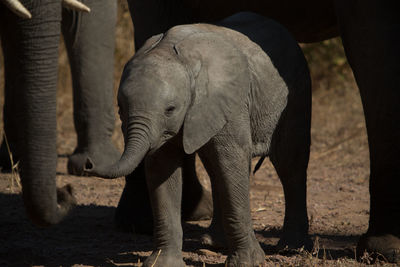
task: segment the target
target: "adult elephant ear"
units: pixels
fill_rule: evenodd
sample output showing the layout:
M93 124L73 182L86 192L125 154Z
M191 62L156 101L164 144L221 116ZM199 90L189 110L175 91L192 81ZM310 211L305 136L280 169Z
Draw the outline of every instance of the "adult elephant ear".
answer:
M250 85L248 63L246 58L243 53L232 44L232 40L226 38L215 33L194 33L174 46L174 50L187 69L191 78L192 102L185 117L183 129L183 146L186 153L190 155L204 145L223 128L228 121L233 119L235 113L242 109L246 102L245 100L247 96Z

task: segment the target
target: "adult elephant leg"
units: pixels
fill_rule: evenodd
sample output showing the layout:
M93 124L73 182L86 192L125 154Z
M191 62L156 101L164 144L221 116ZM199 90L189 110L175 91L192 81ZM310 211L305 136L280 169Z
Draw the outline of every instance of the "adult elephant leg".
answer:
M6 72L6 91L12 90L15 98L19 98L18 107L13 115L18 122L16 151L20 161L19 167L24 202L28 215L35 224L45 226L57 223L66 215L74 202L70 185L61 190L56 190L56 165L57 161L56 144L56 92L58 53L58 47L60 32L61 10L61 1L53 1L47 0L35 1L22 1L34 17L30 20L19 19L1 5L1 32Z
M398 1L374 1L370 0L360 1L344 1L337 1L336 7L341 34L347 57L352 68L359 87L365 113L370 155L370 210L369 227L367 233L362 236L358 244L358 253L360 257L364 251L375 252L380 254L390 261L400 263L400 196L399 192L400 184L400 143L399 139L400 133L400 62L400 52L399 48L400 38L400 18L398 14Z
M90 157L96 166L107 165L119 159L120 154L111 141L111 136L113 132L115 117L114 113L113 96L114 55L115 41L116 7L116 1L102 0L89 0L84 2L92 9L90 14L63 9L63 17L62 28L70 60L73 80L74 104L74 121L77 134L77 147L68 162L68 172L77 175L81 175L87 158Z

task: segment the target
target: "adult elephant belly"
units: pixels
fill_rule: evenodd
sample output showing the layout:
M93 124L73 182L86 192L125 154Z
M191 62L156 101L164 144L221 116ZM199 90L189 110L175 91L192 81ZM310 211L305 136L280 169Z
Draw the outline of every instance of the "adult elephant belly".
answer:
M145 1L135 0L129 0L128 2L135 30L135 42L136 48L140 48L146 40L152 36L166 31L170 28L176 25L200 22L212 23L223 19L238 12L246 11L250 11L275 19L285 26L295 37L300 42L316 42L338 36L338 31L334 4L334 0L321 1L315 0L297 1L283 0L279 1L267 0L263 1L255 0L239 1L241 0L228 1L196 0L192 1L172 0L167 1L149 0Z
M258 0L249 0L245 1L237 0L231 1L228 6L226 1L214 1L210 0L202 1L196 1L184 1L188 10L193 10L192 18L197 17L200 22L204 21L211 22L220 20L241 11L251 11L276 20L285 26L295 37L300 42L316 42L338 36L338 32L334 4L333 0L322 1L314 0L299 1L283 0L279 1L273 0L262 1Z

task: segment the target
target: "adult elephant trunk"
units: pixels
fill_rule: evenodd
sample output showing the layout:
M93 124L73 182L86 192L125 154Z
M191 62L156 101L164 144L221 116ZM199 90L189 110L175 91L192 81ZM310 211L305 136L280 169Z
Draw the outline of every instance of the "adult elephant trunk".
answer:
M70 186L60 189L56 189L56 168L57 162L56 139L56 87L57 79L58 47L60 35L61 11L61 1L42 0L38 1L24 0L22 2L34 16L31 20L21 19L17 17L7 9L0 5L0 25L5 65L5 113L5 130L7 135L16 141L16 155L20 160L19 166L24 204L28 215L34 223L40 226L47 226L60 222L72 207L75 201L72 195L72 190Z
M85 171L90 174L110 179L128 175L134 171L144 158L150 148L150 143L148 137L148 132L143 125L145 124L133 123L127 132L125 139L125 148L123 153L120 159L115 163L107 167L96 167L88 157L85 168Z

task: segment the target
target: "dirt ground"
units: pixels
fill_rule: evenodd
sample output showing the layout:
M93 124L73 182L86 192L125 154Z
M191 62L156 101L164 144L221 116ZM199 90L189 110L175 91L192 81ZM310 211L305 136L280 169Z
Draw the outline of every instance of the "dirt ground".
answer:
M320 265L336 266L361 265L355 260L355 245L360 235L367 230L369 211L369 196L368 187L369 161L366 131L360 98L348 67L344 62L344 74L334 82L328 81L311 65L314 85L313 96L312 139L310 162L308 170L308 211L310 222L310 233L314 241L315 249L311 252L303 252L293 255L277 254L274 248L279 236L284 214L284 201L282 188L279 180L270 162L266 160L261 168L251 180L251 207L256 235L266 254L266 266L285 265L289 266ZM0 266L139 266L152 249L151 237L117 232L113 225L113 215L124 184L124 179L106 180L95 178L68 176L66 170L67 156L73 151L76 141L72 118L72 104L71 85L65 50L60 48L60 70L58 106L58 158L57 181L59 186L69 183L73 185L78 204L72 213L64 222L51 228L41 229L34 226L28 221L24 211L17 178L11 174L0 174ZM201 245L197 238L205 232L208 221L197 223L185 223L183 252L184 260L188 266L215 266L223 263L226 257L223 251L214 251ZM120 4L119 26L117 33L116 71L115 82L117 86L123 64L133 53L131 21L125 4ZM121 135L119 130L120 124L117 119L116 132L113 138L119 149L123 146ZM206 174L199 162L198 172L203 182L209 186ZM4 79L0 75L0 88ZM313 48L305 45L305 51Z

